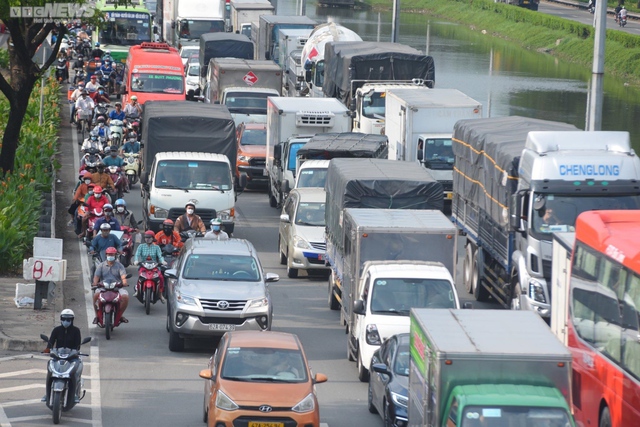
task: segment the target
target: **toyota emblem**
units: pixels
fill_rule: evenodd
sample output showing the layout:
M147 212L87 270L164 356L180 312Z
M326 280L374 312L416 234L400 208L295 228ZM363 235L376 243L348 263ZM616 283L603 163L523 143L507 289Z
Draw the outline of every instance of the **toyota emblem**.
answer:
M271 412L274 409L271 406L267 405L263 405L258 408L258 409L260 412L267 413Z
M220 300L222 301L218 301L217 306L220 310L225 310L229 308L229 304L228 301Z

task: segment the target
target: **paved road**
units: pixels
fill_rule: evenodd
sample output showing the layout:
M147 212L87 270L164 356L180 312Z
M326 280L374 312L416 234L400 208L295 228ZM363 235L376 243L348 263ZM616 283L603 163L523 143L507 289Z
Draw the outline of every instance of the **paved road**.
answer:
M552 15L571 20L580 22L584 24L594 24L594 15L590 13L585 9L560 3L542 1L539 6L539 12ZM607 14L607 29L624 31L636 35L640 35L640 21L631 19L629 19L627 24L623 29L615 22L613 14Z

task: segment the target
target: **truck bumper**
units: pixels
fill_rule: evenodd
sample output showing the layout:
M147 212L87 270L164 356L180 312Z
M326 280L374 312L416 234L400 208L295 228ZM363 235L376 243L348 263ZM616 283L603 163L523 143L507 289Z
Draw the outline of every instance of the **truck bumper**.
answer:
M521 308L525 310L529 310L533 311L537 313L546 320L550 320L550 305L546 303L537 302L529 297L522 295L521 298Z
M249 181L255 181L262 180L266 181L268 178L265 167L255 166L238 166L238 172L246 174Z

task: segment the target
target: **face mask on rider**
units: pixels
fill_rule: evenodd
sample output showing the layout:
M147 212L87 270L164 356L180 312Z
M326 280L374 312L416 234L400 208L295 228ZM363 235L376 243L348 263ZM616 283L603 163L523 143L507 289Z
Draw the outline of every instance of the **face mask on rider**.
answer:
M114 158L117 157L117 152L114 151L110 153L110 156Z
M188 209L186 210L187 214L192 215L194 213L194 209Z
M213 229L211 230L216 231L220 231L221 227L218 225L214 225L210 227Z
M119 206L118 208L117 206L117 212L119 213L123 213L125 209L123 206Z
M62 320L61 323L64 328L67 328L71 325L72 321L70 320Z
M97 200L98 199L102 197L102 194L100 193L95 193L94 196Z
M107 256L106 258L108 259L106 260L112 262L115 261L115 256Z

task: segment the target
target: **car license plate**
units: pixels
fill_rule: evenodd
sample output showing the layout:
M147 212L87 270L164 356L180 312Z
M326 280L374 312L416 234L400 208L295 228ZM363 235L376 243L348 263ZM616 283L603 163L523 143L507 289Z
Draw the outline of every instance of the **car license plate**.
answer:
M209 330L229 331L231 331L235 330L235 325L221 324L209 324Z
M284 427L284 423L280 422L249 422L247 427Z
M453 193L451 192L447 192L449 193L445 193L445 198L448 199L452 199L453 197Z

